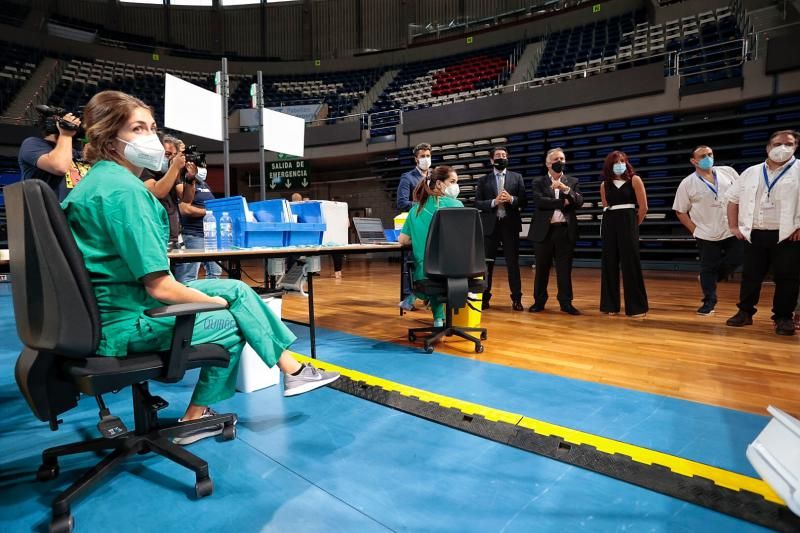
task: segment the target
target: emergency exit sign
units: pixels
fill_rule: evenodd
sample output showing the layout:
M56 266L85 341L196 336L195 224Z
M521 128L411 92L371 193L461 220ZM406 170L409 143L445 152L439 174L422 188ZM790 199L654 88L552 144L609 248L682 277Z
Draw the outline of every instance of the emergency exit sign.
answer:
M593 13L599 13L601 10L601 4L596 4L592 6L592 9Z

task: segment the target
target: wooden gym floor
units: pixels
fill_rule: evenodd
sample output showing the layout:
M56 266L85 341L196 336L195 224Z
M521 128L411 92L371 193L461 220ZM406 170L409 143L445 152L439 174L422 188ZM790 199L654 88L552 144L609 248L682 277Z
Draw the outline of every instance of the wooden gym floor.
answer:
M497 269L491 308L484 313L482 323L489 330L484 353L475 354L471 343L450 337L435 347L439 351L477 360L617 386L762 414L770 403L796 415L800 413L800 336L780 337L775 334L769 317L774 286L765 283L753 327L729 328L724 321L735 313L739 282L721 283L718 288L719 301L715 314L707 318L695 314L701 295L696 273L647 271L645 275L651 310L643 320L599 313L599 269L574 269L574 304L585 314L575 317L560 312L555 296L555 273L550 280L550 300L544 313L512 312L504 266ZM348 256L341 281L333 278L330 259L323 259L323 271L314 281L317 324L321 327L379 340L408 345L406 328L427 324L432 316L424 308L399 317L398 264L379 259L369 260ZM307 320L307 303L301 296L290 294L284 298L283 317ZM532 303L533 269L523 266L522 274L525 309ZM246 271L257 280L264 276L254 265Z

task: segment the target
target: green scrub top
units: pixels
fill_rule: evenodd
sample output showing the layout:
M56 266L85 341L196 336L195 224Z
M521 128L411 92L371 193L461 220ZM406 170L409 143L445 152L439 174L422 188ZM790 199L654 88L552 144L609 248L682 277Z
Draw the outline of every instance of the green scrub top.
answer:
M414 203L409 212L401 233L410 237L412 244L412 253L415 265L415 269L413 277L414 281L425 279L424 268L424 256L428 234L434 213L440 208L463 207L462 201L445 196L430 196L421 211L418 208L418 204Z
M137 334L139 328L147 326L139 323L144 310L164 305L148 295L141 279L148 274L155 272L169 272L170 267L165 244L168 240L168 219L165 209L136 176L123 166L111 161L100 161L94 165L84 178L61 204L78 247L82 253L93 287L100 313L101 337L97 352L101 355L116 356L127 356L130 336Z

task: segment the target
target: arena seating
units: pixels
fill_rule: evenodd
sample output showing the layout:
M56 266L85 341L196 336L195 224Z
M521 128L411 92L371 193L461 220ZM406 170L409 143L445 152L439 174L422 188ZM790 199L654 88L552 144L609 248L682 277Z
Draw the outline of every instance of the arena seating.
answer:
M80 109L97 92L108 89L121 90L136 96L154 107L159 123L163 117L165 73L170 73L194 84L214 91L214 73L164 69L100 59L91 60L83 59L67 59L67 65L58 84L49 99L49 103L70 110Z
M681 113L669 113L587 124L578 124L561 128L513 133L503 137L477 139L433 147L433 163L452 165L460 175L461 198L467 206L473 204L477 180L490 170L488 154L489 147L496 144L508 146L510 162L509 168L522 174L529 181L545 173L544 158L547 150L556 147L564 148L567 158L567 172L580 180L586 202L579 215L581 235L575 255L582 263L597 264L600 256L600 221L602 214L599 195L600 171L604 157L611 151L618 149L626 152L637 172L644 180L648 196L649 212L640 229L643 261L651 267L681 268L696 261L696 248L694 242L679 222L671 209L675 191L681 180L693 170L688 161L692 148L706 142L714 148L717 164L732 166L739 171L764 159L766 141L770 132L783 128L795 128L800 118L800 93L747 102L738 106ZM412 153L407 149L371 163L373 172L384 180L387 193L394 199L400 175L414 166ZM522 241L521 254L531 256L532 248L527 241ZM529 220L533 210L531 205L524 215L524 224Z
M0 41L0 114L4 113L6 109L18 92L33 73L41 59L41 52L30 48Z
M510 43L466 54L461 54L433 60L407 64L393 80L368 112L380 114L374 117L370 128L372 136L392 134L400 120L396 109L410 110L442 105L443 103L464 101L487 96L493 94L508 81L516 65L517 56L520 46L516 43Z
M324 103L328 105L328 117L334 118L351 114L358 103L382 75L385 69L370 69L340 73L286 76L263 76L265 107L277 107L283 105L299 105ZM250 86L257 81L255 77L243 80L231 98L233 108L251 108Z

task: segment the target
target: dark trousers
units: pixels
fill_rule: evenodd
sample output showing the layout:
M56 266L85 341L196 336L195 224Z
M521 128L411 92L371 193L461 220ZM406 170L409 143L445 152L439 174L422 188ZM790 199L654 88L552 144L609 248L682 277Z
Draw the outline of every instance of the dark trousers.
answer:
M713 306L717 304L717 296L716 292L717 282L725 279L741 265L744 248L743 242L733 237L718 241L709 241L701 239L696 239L700 260L700 282L703 293L703 303Z
M563 224L551 224L546 237L543 241L534 243L536 265L534 283L534 305L543 307L548 299L548 286L550 275L551 265L555 262L558 292L557 298L562 308L570 307L573 297L572 282L571 278L574 243L570 240L567 225Z
M778 231L753 230L751 234L751 242L745 244L742 280L740 291L739 309L751 315L755 314L764 278L771 267L774 276L775 288L773 300L773 319L791 319L796 305L800 288L800 241L784 240L778 244Z
M620 284L619 277L621 269L624 292L625 313L630 316L645 313L649 309L647 296L642 273L639 251L639 234L635 209L605 210L602 221L601 286L601 297L600 308L601 312L616 313L620 311Z
M336 254L332 254L331 256L333 261L334 271L338 272L342 271L344 256L343 254L338 253Z
M497 220L494 230L491 235L485 236L484 241L487 264L487 272L486 289L483 296L484 301L488 301L491 297L493 270L498 247L501 243L507 267L509 285L512 301L521 300L522 296L519 262L519 227L517 223L508 221L507 218Z

